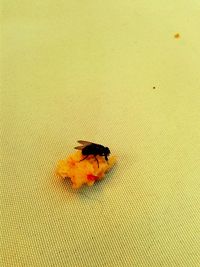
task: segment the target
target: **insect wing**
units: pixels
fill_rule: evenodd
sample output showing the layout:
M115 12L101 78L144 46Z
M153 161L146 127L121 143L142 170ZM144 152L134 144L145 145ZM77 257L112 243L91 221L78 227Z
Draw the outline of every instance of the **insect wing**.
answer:
M83 150L84 147L85 149L85 147L93 144L94 145L100 145L92 142L81 140L76 141L81 144L83 145L81 146L74 147L76 148L74 149Z
M84 149L82 148L86 148L85 147L92 144L92 142L85 141L81 140L76 141L81 144L83 145L75 147L75 149L82 150Z
M74 147L74 148L80 150L84 150L82 149L86 146L76 146L78 147Z
M78 143L83 144L81 145L87 146L93 144L93 143L88 141L78 140Z

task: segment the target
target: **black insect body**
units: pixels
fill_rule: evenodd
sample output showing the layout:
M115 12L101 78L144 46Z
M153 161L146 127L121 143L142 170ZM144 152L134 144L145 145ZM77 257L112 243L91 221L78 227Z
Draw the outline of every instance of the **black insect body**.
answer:
M93 155L94 157L97 162L99 168L99 163L97 158L96 157L97 155L102 156L104 156L105 160L108 161L108 157L110 153L110 151L108 147L104 147L103 145L97 144L91 142L79 140L78 143L82 144L82 146L78 146L74 148L82 151L82 155L86 156L81 161L86 159L89 155Z

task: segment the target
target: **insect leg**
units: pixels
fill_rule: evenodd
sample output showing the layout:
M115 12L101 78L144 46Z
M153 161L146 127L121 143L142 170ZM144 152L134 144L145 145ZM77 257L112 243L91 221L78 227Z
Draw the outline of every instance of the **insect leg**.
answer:
M81 161L85 160L89 155L86 156L86 157L80 160Z
M104 157L108 165L108 159L107 155L104 155Z
M94 156L96 161L97 161L98 167L99 169L99 163L97 158L95 157L97 156Z

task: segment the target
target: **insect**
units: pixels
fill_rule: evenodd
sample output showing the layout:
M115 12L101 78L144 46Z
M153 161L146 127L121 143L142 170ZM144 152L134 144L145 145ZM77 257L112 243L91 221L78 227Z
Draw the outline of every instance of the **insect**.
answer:
M103 145L97 144L91 142L79 140L78 143L82 144L80 145L82 146L78 146L74 148L82 151L82 155L86 156L81 161L85 160L89 155L93 155L97 162L99 168L99 163L97 158L96 157L97 155L102 156L104 156L105 160L108 161L108 157L110 153L110 151L108 147L104 147Z

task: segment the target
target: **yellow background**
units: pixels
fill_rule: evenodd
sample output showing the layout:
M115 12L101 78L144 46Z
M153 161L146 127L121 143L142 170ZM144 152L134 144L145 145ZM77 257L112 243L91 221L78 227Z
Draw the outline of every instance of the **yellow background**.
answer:
M2 204L2 266L34 266L92 267L99 266L153 266L188 266L195 267L200 266L200 68L200 0L153 1L141 0L112 0L102 1L83 0L49 1L4 0L2 4L1 33L2 40L1 103L2 135L1 141L2 161L2 184L1 188ZM118 156L118 163L105 180L90 188L84 188L79 192L72 191L69 182L63 183L55 177L54 172L58 160L65 158L73 149L78 139L83 139L109 146L112 152ZM180 33L180 39L173 38L175 33Z

